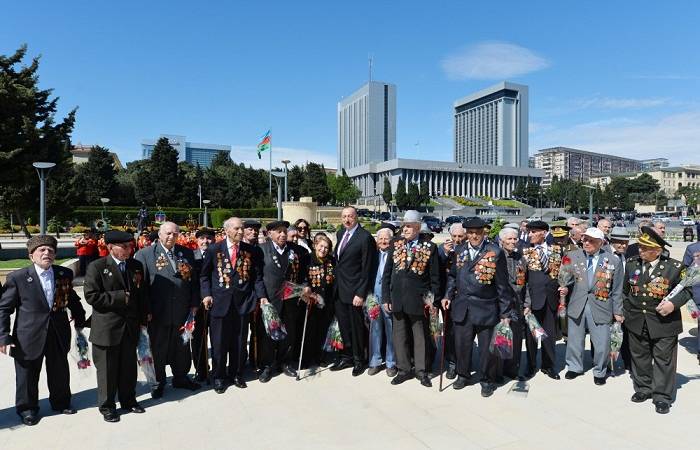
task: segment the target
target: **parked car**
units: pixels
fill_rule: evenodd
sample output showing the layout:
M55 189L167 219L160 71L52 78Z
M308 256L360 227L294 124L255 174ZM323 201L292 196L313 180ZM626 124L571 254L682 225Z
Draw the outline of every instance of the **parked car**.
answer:
M448 227L455 223L463 223L466 219L466 217L462 216L454 215L456 216L450 216L445 219L445 225Z
M437 217L431 216L423 216L422 220L428 227L431 231L435 233L439 233L442 232L443 228L442 223Z
M655 222L656 221L666 222L670 222L671 218L666 214L656 214L652 216L651 220Z
M695 221L689 217L686 216L681 218L681 225L684 226L693 226L695 225Z
M392 214L388 212L381 212L379 215L379 220L384 221L388 221L393 219Z

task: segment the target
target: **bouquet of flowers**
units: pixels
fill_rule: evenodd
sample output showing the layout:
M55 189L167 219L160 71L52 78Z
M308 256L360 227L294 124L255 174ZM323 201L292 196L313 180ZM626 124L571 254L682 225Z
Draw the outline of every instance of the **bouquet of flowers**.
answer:
M78 356L78 360L77 364L79 369L85 369L91 365L91 361L89 358L89 350L88 341L84 334L82 330L76 330L76 345Z
M696 319L700 318L700 310L693 299L690 299L687 303L686 305L689 313L692 319L696 320Z
M334 318L333 322L329 327L327 333L324 345L324 350L328 352L332 352L336 350L342 350L344 347L343 340L339 328L338 320Z
M294 283L289 281L285 281L282 285L280 295L283 300L294 298L298 298L302 296L303 290L305 286L301 284Z
M183 326L181 326L179 330L181 333L181 337L184 345L188 344L192 340L195 326L195 318L194 313L190 312Z
M538 342L542 339L547 337L546 333L539 322L533 314L528 314L526 317L526 321L529 329L532 335Z
M700 266L694 265L687 269L685 275L677 285L664 297L662 301L669 300L669 301L687 287L692 287L700 283ZM686 303L686 305L691 318L696 319L700 316L700 311L692 298Z
M434 340L441 336L442 332L441 330L439 314L439 310L434 304L434 296L432 292L426 292L423 297L425 312L426 317L429 319L429 328L431 336Z
M322 309L325 305L325 301L323 297L319 294L313 292L308 295L306 300L304 301L308 302L311 301L313 306L314 305L320 309Z
M272 304L268 303L261 306L263 322L267 333L272 340L279 341L285 339L287 336L286 328L282 322L276 309Z
M611 325L610 350L610 357L611 365L614 365L614 361L617 360L622 345L623 339L623 331L620 322L616 322Z
M502 360L511 359L513 356L513 334L510 326L499 322L495 327L494 332L489 347L490 352L498 356Z
M154 363L150 344L150 340L147 328L142 326L140 330L137 346L137 357L138 363L147 380L147 383L152 384L156 384L157 382L155 374Z
M369 294L366 301L365 306L365 311L370 321L374 321L380 316L381 312L381 307L375 295Z

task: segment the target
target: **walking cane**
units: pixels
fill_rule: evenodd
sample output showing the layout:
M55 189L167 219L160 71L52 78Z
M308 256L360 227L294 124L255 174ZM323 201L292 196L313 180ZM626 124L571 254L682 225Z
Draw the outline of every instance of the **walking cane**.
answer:
M256 306L253 315L253 344L254 362L256 371L259 370L258 350L257 335L257 319L260 309L260 303L256 301Z
M444 373L445 353L447 332L447 328L449 316L449 310L445 309L443 312L443 318L444 322L443 324L442 343L440 363L439 393L443 391L443 377Z
M204 352L200 352L200 363L202 353L204 354L204 365L206 369L206 381L207 385L211 385L209 365L208 340L208 311L205 307L203 315L204 326L204 330L202 338L202 343L203 351Z
M305 340L305 336L308 319L309 313L311 306L311 300L307 298L307 306L305 312L305 316L302 335L302 339L299 358L297 374L296 379L298 382L300 379L300 373L302 362L303 353Z

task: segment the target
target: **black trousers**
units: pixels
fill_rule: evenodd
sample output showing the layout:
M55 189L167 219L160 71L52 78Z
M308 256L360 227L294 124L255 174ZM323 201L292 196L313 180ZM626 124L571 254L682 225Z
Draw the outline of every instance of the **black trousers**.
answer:
M646 324L644 324L641 335L628 331L631 356L631 373L635 392L652 395L653 401L660 401L672 404L675 391L678 337L674 336L654 339L649 336Z
M427 366L430 350L430 342L427 318L423 315L413 315L400 312L392 312L393 329L392 335L398 371L402 374L408 374L411 370L411 353L413 356L416 376L421 377L427 374L429 367Z
M207 375L209 370L208 355L208 349L209 343L207 337L207 332L210 320L208 311L206 311L204 307L199 307L195 319L195 328L193 334L191 353L192 353L192 361L197 375Z
M103 346L92 344L92 354L97 374L98 407L102 411L116 408L115 398L117 394L121 406L125 408L136 404L135 390L137 379L137 362L136 349L137 341L128 330L125 331L120 344L113 346Z
M258 344L259 348L260 366L278 368L283 365L289 365L296 367L295 360L298 364L298 359L301 336L301 326L303 323L303 314L305 303L298 305L298 299L290 299L282 302L282 309L280 317L285 327L287 334L286 339L278 341L272 340L266 332L262 319L262 314L259 314L257 336Z
M557 319L555 310L550 309L547 304L541 309L532 311L546 333L548 337L541 339L541 369L554 369L556 361L555 345L556 339L556 325ZM537 367L536 359L537 357L537 342L528 329L526 329L526 337L525 335L528 365L528 371L534 371Z
M478 339L479 354L479 368L480 380L483 382L495 382L499 375L499 361L488 349L493 332L494 326L485 326L472 324L468 316L461 322L453 322L455 339L456 361L456 367L458 375L469 378L471 371L471 363L474 337Z
M18 414L27 410L38 411L38 386L43 360L46 359L46 370L49 393L49 400L53 410L62 410L70 407L71 396L69 368L66 349L62 349L57 335L52 325L49 324L47 337L42 354L38 359L30 360L14 359L16 378L16 410Z
M502 373L509 378L515 379L519 376L522 351L522 344L525 334L529 332L523 316L518 320L511 320L510 325L513 335L513 357L510 359L504 360L502 364Z
M174 325L164 325L151 322L148 330L151 342L151 347L153 355L155 372L157 383L162 386L166 380L165 366L170 365L173 375L173 383L180 382L187 378L191 365L191 359L190 344L183 343L180 331L180 326Z
M623 322L622 326L623 334L623 339L620 351L620 356L623 361L625 369L627 370L631 369L631 354L629 345L629 332Z
M368 331L365 326L363 308L344 303L336 299L335 306L335 314L337 319L344 345L344 347L341 353L341 358L348 360L352 359L355 364L367 364L367 347Z
M245 348L247 342L249 314L240 315L236 310L230 310L226 316L222 317L210 317L210 336L212 347L212 372L214 380L222 380L228 377L233 377L242 375L245 365L245 359L246 355Z
M320 365L323 354L323 347L328 329L333 319L333 304L326 304L321 310L315 306L310 307L302 361L302 365Z

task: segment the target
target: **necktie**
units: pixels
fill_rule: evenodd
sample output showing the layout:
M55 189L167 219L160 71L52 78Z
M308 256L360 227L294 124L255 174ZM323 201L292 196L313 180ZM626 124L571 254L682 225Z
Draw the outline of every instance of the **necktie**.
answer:
M346 232L344 236L338 249L338 256L340 256L346 245L349 239L350 235L349 231L346 231Z
M651 263L649 262L645 262L644 265L644 273L646 277L649 277L650 275Z
M121 273L123 276L125 273L125 261L124 263L123 261L119 263L118 266Z
M50 276L51 274L48 270L43 272L41 276L43 281L43 287L49 308L51 309L53 306L53 291Z
M589 286L593 286L593 277L595 270L594 271L593 260L593 255L588 255L587 270L587 276L589 284Z
M236 244L234 244L229 248L230 258L231 261L234 262L236 261L238 248Z
M171 250L168 250L166 253L167 257L172 261L174 259L173 254Z
M548 259L547 254L543 246L539 245L537 248L538 253L541 265L544 271L547 267Z

